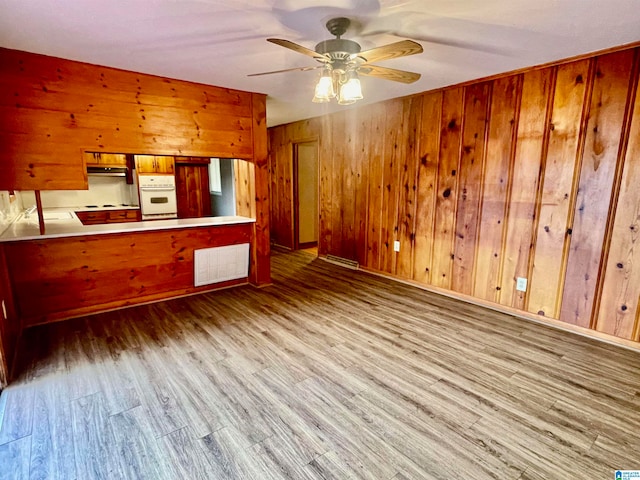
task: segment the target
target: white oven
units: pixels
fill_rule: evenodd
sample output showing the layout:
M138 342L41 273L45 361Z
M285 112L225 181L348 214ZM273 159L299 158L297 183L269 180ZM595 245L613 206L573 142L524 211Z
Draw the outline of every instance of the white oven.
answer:
M177 218L177 204L175 178L173 175L152 175L140 174L138 178L140 197L140 205L143 220Z

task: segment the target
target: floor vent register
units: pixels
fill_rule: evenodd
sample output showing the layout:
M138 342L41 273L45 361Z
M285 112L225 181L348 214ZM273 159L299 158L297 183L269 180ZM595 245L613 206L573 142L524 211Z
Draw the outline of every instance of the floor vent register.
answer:
M242 244L194 250L194 286L201 286L240 278L244 278L248 276L249 262L249 243Z

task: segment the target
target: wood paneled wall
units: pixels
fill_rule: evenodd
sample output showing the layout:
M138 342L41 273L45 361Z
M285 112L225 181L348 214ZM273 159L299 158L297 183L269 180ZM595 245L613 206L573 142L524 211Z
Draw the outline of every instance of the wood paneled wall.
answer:
M252 224L233 225L136 232L125 234L111 234L10 242L3 245L16 303L16 309L24 327L135 304L214 289L240 283L246 283L246 279L236 280L194 288L194 268L193 253L195 249L251 242Z
M1 244L0 247L0 301L4 305L4 309L0 310L0 390L4 388L9 382L19 336L21 331L20 325L15 310L7 267L5 253Z
M254 160L253 127L253 101L264 101L264 95L181 81L0 48L2 71L0 80L0 189L85 189L86 185L81 151L196 156L211 156Z
M362 267L635 341L640 341L640 268L636 259L640 220L640 104L638 93L639 47L610 53L381 103L269 129L272 206L272 240L289 247L292 236L291 144L309 137L320 138L321 226L319 252L356 260ZM515 290L518 276L529 280L526 292ZM400 241L400 252L394 252L393 241Z

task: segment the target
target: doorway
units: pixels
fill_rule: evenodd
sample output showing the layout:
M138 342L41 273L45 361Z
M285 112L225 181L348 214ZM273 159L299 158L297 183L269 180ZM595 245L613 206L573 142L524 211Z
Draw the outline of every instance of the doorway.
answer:
M316 248L318 244L319 216L319 189L318 140L293 143L293 175L294 197L294 250Z

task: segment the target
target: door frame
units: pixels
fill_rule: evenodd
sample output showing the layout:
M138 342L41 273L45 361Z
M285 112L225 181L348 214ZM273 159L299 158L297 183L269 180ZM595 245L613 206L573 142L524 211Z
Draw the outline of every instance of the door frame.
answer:
M297 250L305 248L317 247L319 245L320 233L320 160L319 140L318 137L311 137L313 138L301 139L292 142L292 171L293 203L292 207L293 219L292 225L293 235L293 250ZM317 235L318 239L314 242L302 243L299 242L299 175L299 167L298 148L300 144L315 144L317 163L317 180L316 184L318 204L318 210L316 218Z

